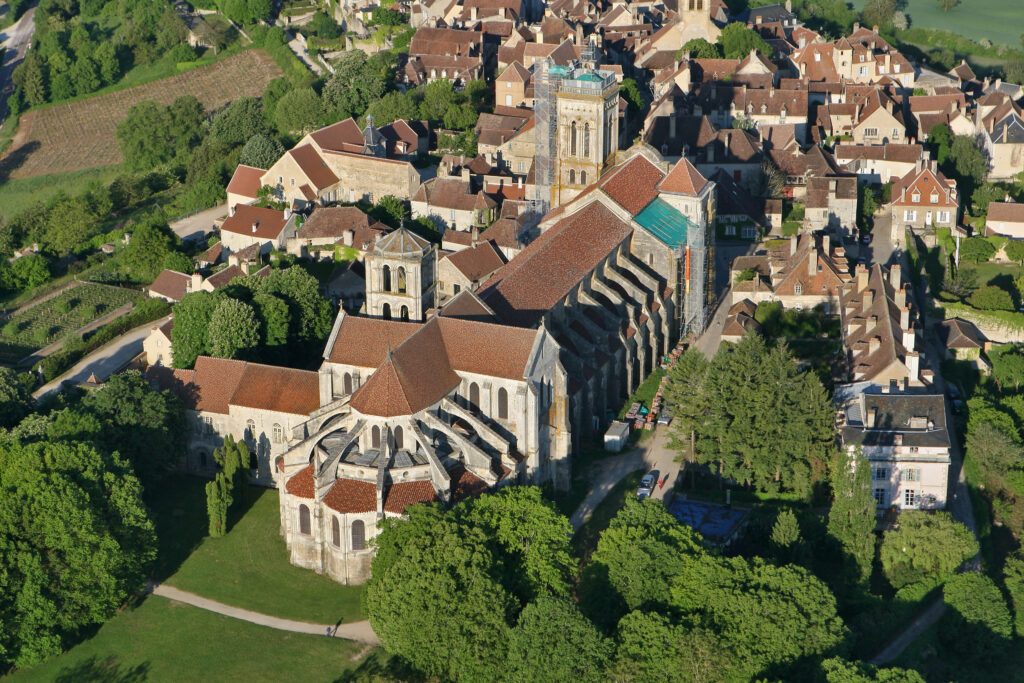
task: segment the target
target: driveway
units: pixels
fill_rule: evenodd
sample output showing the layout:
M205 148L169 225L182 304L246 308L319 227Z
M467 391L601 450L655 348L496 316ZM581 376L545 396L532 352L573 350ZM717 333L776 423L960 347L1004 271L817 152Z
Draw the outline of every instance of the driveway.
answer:
M174 221L169 224L172 231L184 241L198 241L204 239L206 235L214 229L215 221L226 216L229 210L226 203Z
M11 79L14 68L22 61L31 45L32 36L34 31L34 20L35 6L32 6L12 25L0 33L0 43L7 49L4 53L0 67L0 122L7 117L7 98L10 93Z

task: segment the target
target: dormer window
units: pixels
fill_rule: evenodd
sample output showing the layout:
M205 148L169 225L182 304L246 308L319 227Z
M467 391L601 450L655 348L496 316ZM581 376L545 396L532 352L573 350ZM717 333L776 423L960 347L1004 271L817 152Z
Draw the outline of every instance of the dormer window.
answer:
M820 53L816 53L818 52L814 53L814 60L815 62L819 62L821 61L821 57Z
M930 197L930 200L932 204L934 204L938 203L939 197L938 193L937 192L933 192Z
M921 199L921 196L919 192L914 192L912 196L912 201L915 203L919 203Z

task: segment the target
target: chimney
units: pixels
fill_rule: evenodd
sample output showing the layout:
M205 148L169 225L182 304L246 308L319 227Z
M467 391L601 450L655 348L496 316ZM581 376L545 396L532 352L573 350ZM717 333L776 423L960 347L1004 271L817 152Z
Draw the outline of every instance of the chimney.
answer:
M344 246L348 246L349 247L353 246L354 238L354 229L346 229L343 233L342 237Z
M914 351L916 347L916 332L913 327L904 328L902 342L907 351Z
M855 33L860 29L860 25L859 22L854 22L853 27L853 33Z
M876 35L879 31L879 26L877 25L873 25L872 28L872 33L873 31Z
M866 419L866 427L869 429L874 429L876 424L877 418L877 407L873 407L867 412Z
M229 207L229 217L234 217L236 209L234 204Z
M910 329L910 310L908 306L904 306L900 308L900 327L903 331Z
M584 31L582 22L576 26L575 35L575 42L576 46L581 47L584 45Z
M808 264L807 273L808 277L812 277L816 276L818 268L818 257L815 249L808 249Z
M873 304L873 290L868 289L864 292L863 299L863 311L869 311Z
M474 5L470 10L470 15L471 21L476 21L478 17L478 10L476 6Z
M902 287L901 287L895 291L894 300L897 307L901 308L907 305L906 302L906 290Z
M477 226L473 226L471 230L471 248L475 248L477 246L479 237L479 229Z
M196 273L192 273L188 291L193 292L200 291L203 280L202 274Z
M826 234L822 236L822 254L826 257L831 256L830 239L830 235Z
M914 352L909 352L906 356L906 364L908 371L910 383L916 383L919 381L920 367L920 357L918 353Z
M902 446L903 442L903 435L899 433L895 434L894 435L894 445L897 446Z
M254 221L251 226L251 231L254 235L257 231L259 223L258 221Z
M793 235L790 239L790 257L796 254L798 247L798 235Z
M669 136L670 140L674 140L677 134L677 118L674 113L669 116Z
M901 271L901 264L893 264L890 269L890 284L895 290L899 290L902 288Z
M461 178L468 183L471 179L471 174L470 169L466 166L461 167Z
M869 346L868 350L870 355L873 355L879 351L880 347L880 338L876 336L869 339Z

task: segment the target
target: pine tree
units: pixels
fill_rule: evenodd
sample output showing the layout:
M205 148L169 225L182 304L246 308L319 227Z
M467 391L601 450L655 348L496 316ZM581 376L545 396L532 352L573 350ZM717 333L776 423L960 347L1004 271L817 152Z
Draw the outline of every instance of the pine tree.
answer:
M772 529L770 538L773 545L781 549L789 550L800 541L800 531L797 519L793 511L788 508L784 508L778 514Z
M231 501L228 482L221 472L211 481L206 484L207 509L209 524L209 536L214 537L221 537L227 532L227 511Z
M871 475L869 463L863 459L859 448L853 457L852 463L847 453L837 453L832 466L832 481L833 503L829 513L828 532L842 546L845 569L853 581L865 581L870 574L874 555L876 512L876 504L871 489Z

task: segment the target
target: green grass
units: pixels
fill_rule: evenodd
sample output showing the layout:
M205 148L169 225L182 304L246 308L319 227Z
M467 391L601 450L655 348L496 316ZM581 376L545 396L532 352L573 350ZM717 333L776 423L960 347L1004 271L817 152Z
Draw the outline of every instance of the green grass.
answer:
M1021 30L1019 0L961 0L961 4L947 13L942 10L936 0L908 0L905 12L909 15L912 27L920 29L933 29L953 32L974 40L988 39L993 42L1015 47L1019 46L1019 37ZM858 10L862 9L868 0L852 0L853 7Z
M275 616L318 623L352 622L365 619L361 604L362 588L358 586L344 586L326 577L290 564L284 542L279 533L280 524L277 491L252 487L249 491L254 497L251 507L223 538L204 538L165 583L223 603ZM205 531L206 519L201 480L187 480L185 487L192 490L181 507L174 506L173 501L166 501L162 516L170 519L169 526L189 513L195 516L186 522ZM163 550L170 560L161 567L165 573L172 570L175 557L184 555L188 548L167 547ZM200 518L195 513L196 507L203 513Z
M609 525L611 521L624 504L627 496L634 495L644 473L643 469L632 473L618 483L595 509L590 517L580 528L573 537L573 547L577 556L586 559L596 548L600 535Z
M63 336L80 328L128 303L139 303L143 297L138 291L93 284L86 284L74 288L12 317L0 330L0 340L11 344L39 348L56 340Z
M662 379L665 374L665 370L657 366L652 373L648 376L632 395L623 405L618 415L619 420L623 420L632 403L639 402L649 409Z
M108 166L70 173L13 179L8 179L0 185L0 219L9 219L21 212L51 199L60 194L75 196L85 191L90 184L96 182L102 185L108 185L121 171L121 166Z
M357 643L318 636L277 631L151 595L137 608L128 608L101 627L95 635L62 655L33 668L16 673L10 681L107 681L124 683L142 681L149 683L187 681L335 681L341 675L360 666L351 659L363 648Z

